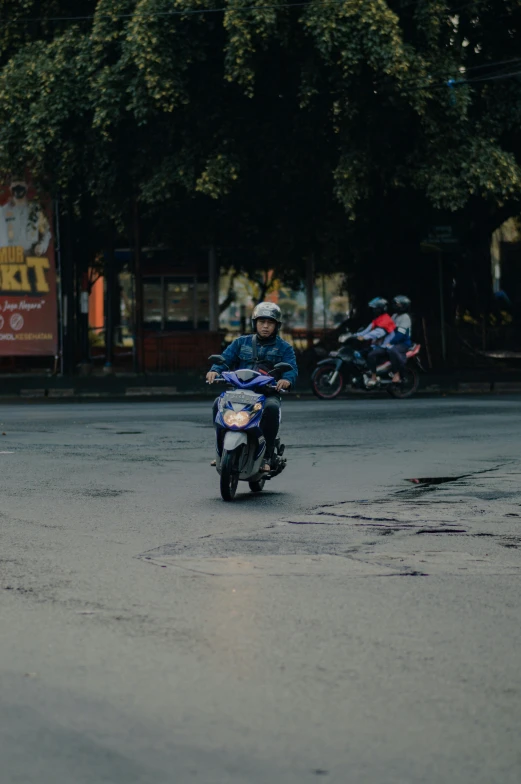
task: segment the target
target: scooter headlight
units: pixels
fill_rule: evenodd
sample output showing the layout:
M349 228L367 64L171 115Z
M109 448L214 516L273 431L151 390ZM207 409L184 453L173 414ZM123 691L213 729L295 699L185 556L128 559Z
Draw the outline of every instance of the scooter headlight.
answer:
M226 425L231 426L243 427L249 422L250 418L250 414L246 411L233 411L229 410L224 413L223 418Z

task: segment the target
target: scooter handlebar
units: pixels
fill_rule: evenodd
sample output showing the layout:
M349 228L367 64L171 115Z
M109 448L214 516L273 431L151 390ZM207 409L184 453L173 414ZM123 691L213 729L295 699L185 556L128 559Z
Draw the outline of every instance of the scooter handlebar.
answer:
M266 385L265 389L269 389L275 391L276 391L281 394L286 394L290 391L286 389L281 389L277 390L277 386L275 385ZM211 382L207 380L205 382L206 384L219 383L223 383L227 380L222 377L217 377Z

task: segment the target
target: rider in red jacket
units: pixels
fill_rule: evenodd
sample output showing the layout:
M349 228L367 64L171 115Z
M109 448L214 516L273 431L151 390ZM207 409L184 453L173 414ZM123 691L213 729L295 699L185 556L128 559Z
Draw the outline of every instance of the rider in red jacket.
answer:
M356 333L356 337L364 341L371 341L373 346L379 345L383 340L394 332L396 328L395 322L387 312L388 302L384 298L378 297L374 297L368 304L373 314L373 319L370 324L366 329ZM373 372L372 377L367 383L368 386L374 386L377 382L377 374Z
M395 330L396 326L394 321L387 312L388 304L387 300L380 297L374 297L368 304L373 314L373 319L367 328L354 334L361 340L370 340L373 344L384 338Z

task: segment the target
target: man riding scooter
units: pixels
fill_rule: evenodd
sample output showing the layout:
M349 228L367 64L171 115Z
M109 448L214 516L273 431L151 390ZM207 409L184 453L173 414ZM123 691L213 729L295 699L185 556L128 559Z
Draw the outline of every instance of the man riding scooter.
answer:
M224 370L253 369L251 370L269 371L277 364L282 362L290 364L293 370L285 372L276 385L277 392L289 390L296 382L298 370L295 354L292 346L278 335L282 322L282 314L280 309L275 303L263 302L255 307L252 316L253 334L242 336L234 340L222 355L226 365L213 365L205 378L211 385ZM281 400L277 393L267 399L260 426L266 441L266 462L262 470L267 473L272 469L273 456L280 419ZM213 407L213 418L214 424L217 412L217 399Z

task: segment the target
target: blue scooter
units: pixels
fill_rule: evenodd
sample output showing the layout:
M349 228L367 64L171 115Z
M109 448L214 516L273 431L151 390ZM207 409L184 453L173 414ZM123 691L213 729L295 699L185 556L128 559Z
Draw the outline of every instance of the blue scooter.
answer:
M282 457L285 448L278 437L275 443L275 450L272 463L275 466L269 473L261 470L265 462L266 443L260 425L267 397L270 393L274 395L276 388L276 380L285 372L292 369L288 363L277 363L268 375L255 370L245 369L234 371L226 371L216 378L214 382L224 382L230 384L230 389L219 396L216 420L217 429L216 450L216 467L220 477L220 489L223 500L231 501L235 496L239 481L247 481L252 492L257 493L262 491L266 481L277 475L285 468L286 462ZM217 364L226 365L223 356L212 355L209 359Z

